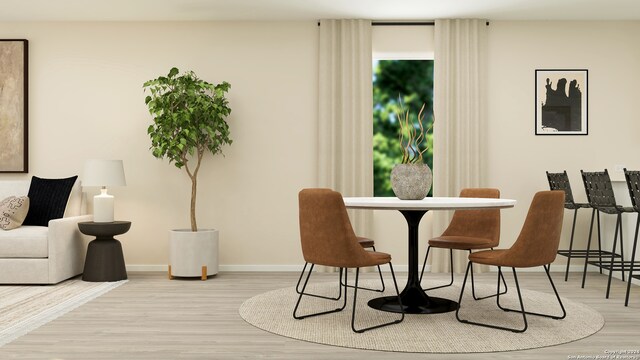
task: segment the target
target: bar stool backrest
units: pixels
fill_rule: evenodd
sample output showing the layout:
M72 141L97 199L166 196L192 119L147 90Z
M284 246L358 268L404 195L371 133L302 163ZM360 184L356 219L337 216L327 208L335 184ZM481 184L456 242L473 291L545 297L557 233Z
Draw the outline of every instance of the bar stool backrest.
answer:
M575 209L576 207L571 188L568 176L566 170L561 173L552 173L546 172L549 184L550 190L560 190L564 191L565 195L565 203L564 207L568 209Z
M585 172L581 170L581 172L588 200L591 206L597 209L617 208L617 206L610 178L607 169L602 172Z
M632 204L635 211L640 212L640 171L630 171L625 168L624 170L625 176L630 193Z

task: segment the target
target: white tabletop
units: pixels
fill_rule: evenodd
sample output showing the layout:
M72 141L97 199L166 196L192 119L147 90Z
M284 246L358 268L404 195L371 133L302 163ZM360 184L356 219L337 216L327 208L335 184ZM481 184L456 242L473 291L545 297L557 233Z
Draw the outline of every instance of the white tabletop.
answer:
M480 198L442 197L428 197L421 200L401 200L396 197L344 197L343 199L347 208L358 209L378 209L401 210L445 210L468 209L501 208L508 208L512 207L516 204L516 200L508 199Z

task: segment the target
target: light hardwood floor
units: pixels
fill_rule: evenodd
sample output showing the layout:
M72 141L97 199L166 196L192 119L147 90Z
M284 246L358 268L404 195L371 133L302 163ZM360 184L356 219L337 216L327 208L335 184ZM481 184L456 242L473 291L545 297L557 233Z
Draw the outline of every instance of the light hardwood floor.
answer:
M426 354L394 353L360 350L322 345L290 339L262 331L244 322L238 314L238 309L244 300L265 291L294 285L298 275L294 273L221 273L207 281L193 280L167 280L165 273L130 273L128 283L35 330L0 349L0 359L290 359L500 359L567 359L571 356L605 356L607 351L640 349L640 288L634 285L630 307L623 307L626 284L614 279L610 300L604 298L606 276L590 273L585 290L580 288L579 274L572 273L568 282L563 282L561 273L554 273L554 279L562 296L588 304L602 313L606 320L605 327L595 335L579 341L551 347L522 351L485 354ZM524 288L542 291L549 291L544 273L522 273L519 277ZM495 275L481 274L476 280L493 283ZM331 274L318 274L317 280L328 281L336 278ZM448 274L430 274L430 276L446 281ZM367 277L375 279L376 273L367 273ZM405 274L399 274L401 284ZM640 360L640 353L635 359Z

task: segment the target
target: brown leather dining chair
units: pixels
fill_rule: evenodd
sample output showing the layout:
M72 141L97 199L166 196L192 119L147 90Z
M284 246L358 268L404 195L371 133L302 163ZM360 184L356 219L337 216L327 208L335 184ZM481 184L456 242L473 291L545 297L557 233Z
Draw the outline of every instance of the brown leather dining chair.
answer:
M459 210L455 211L450 224L441 236L433 238L429 240L427 250L420 277L422 279L429 254L431 248L440 248L449 250L451 268L450 275L450 283L423 289L426 290L431 290L444 287L451 286L454 280L453 261L453 250L464 250L470 253L474 250L481 250L493 248L499 245L500 235L500 209L485 209L481 210ZM464 188L460 193L459 197L476 198L500 198L500 190L491 188ZM475 294L475 288L472 267L471 272L472 292L474 299L479 300L489 297L496 296L496 294L478 298ZM506 283L503 278L502 280L506 289Z
M388 264L390 269L399 303L401 304L397 283L391 262L391 256L386 253L367 251L360 245L351 225L341 194L329 189L303 189L299 194L299 221L302 252L305 262L311 264L296 303L293 313L294 318L299 319L342 311L346 307L347 299L347 271L344 271L345 280L344 284L339 282L339 286L344 288L344 301L341 307L332 310L302 315L297 314L301 299L306 295L305 291L311 274L315 265L320 265L347 269L356 268L353 301L351 327L354 332L361 333L365 331L401 322L405 318L402 312L400 319L364 328L356 328L356 311L358 287L360 268Z
M517 240L509 249L499 250L487 250L473 253L469 255L469 261L459 298L459 306L456 312L456 317L459 322L515 332L524 332L528 328L526 314L546 317L554 319L562 319L567 315L549 272L549 266L555 259L557 253L562 227L565 195L563 191L543 191L536 193L533 199L523 226ZM500 301L500 282L498 279L496 303L499 308L508 312L518 312L522 314L524 325L521 329L505 327L496 325L476 322L461 318L460 313L463 295L469 270L473 263L497 266L500 275L502 267L511 267L513 273L519 301L520 309L512 309L501 306ZM543 266L562 311L562 315L550 315L525 311L515 268L526 268Z
M357 237L358 242L362 247L366 249L370 249L375 252L376 251L375 244L374 240L368 238L362 237ZM359 287L359 289L372 291L379 292L385 292L385 285L383 277L380 266L381 265L377 265L377 268L380 279L381 285L381 289L375 289L363 287ZM305 294L310 296L332 300L337 300L341 297L342 293L342 286L338 289L338 297L325 296L311 293L307 292ZM303 276L307 269L308 263L305 263L299 277L298 281L296 285L296 291L299 295L301 292L300 286L302 281ZM348 287L352 288L354 286L344 283L343 282L342 277L344 269L340 268L339 274L339 278L342 285Z

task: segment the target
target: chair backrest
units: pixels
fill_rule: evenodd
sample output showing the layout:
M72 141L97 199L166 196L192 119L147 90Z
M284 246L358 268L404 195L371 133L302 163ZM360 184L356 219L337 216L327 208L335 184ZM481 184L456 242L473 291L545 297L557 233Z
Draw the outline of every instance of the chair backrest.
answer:
M481 210L456 210L449 225L441 236L460 236L481 238L493 240L490 247L498 246L500 237L500 209L485 209ZM500 198L500 192L498 189L486 188L465 188L460 193L460 197L485 198Z
M555 259L560 240L563 221L565 195L563 191L557 190L551 191L542 191L535 194L529 209L524 223L520 233L516 241L505 256L508 256L513 259L518 263L518 267L529 267L546 265L552 263Z
M549 184L550 190L561 190L565 192L565 207L572 209L576 207L571 188L568 176L566 170L561 173L552 173L546 172Z
M321 265L339 267L358 267L358 264L368 261L368 256L366 252L359 244L350 222L341 194L329 189L303 189L299 194L299 216L300 236L303 256L306 262Z
M630 171L625 168L624 170L625 176L630 194L632 204L635 210L636 211L640 212L640 171Z
M591 206L597 209L608 208L614 208L617 206L610 178L607 169L602 172L585 172L581 170L581 172L588 200Z

